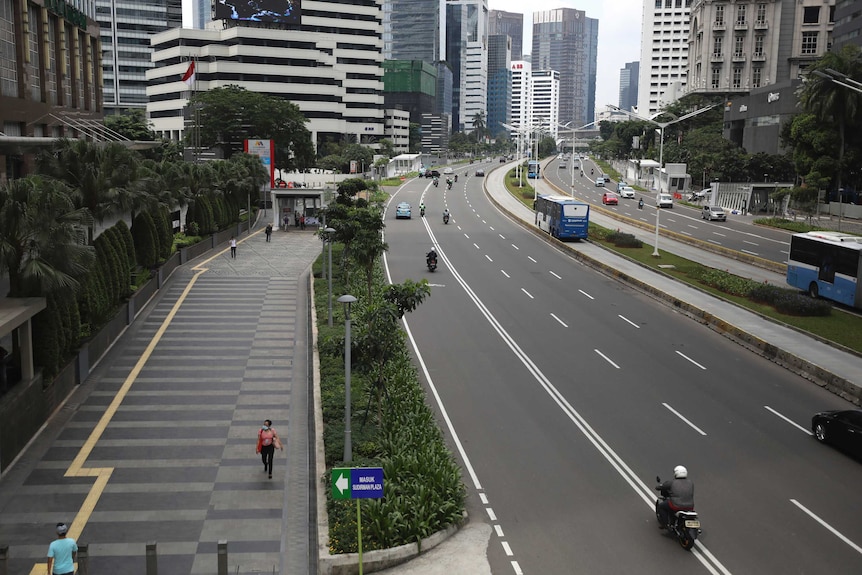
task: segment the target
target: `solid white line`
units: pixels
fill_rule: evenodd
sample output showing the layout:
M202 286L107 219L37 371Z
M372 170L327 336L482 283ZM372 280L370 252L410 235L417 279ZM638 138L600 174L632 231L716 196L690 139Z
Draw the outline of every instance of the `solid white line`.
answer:
M704 370L708 369L704 366L695 361L684 354L677 350L676 353L690 362L703 370Z
M502 541L501 544L504 550L505 554L509 557L513 556L513 553L509 545L506 541Z
M484 493L480 493L480 499L483 505L487 505L488 503L488 499L486 494Z
M493 261L486 253L485 256L488 260L489 262L493 262Z
M813 433L804 427L802 427L774 409L768 406L764 406L765 410L766 409L787 422L805 433L810 436L813 436Z
M495 524L494 527L496 533L498 537L504 537L504 534L502 528L499 524Z
M491 507L486 507L486 511L491 521L496 521L497 519L496 515Z
M830 531L853 549L862 555L862 548L854 543L811 511L794 499L790 499L790 501L814 519Z
M623 316L622 315L618 315L618 317L619 317L628 323L636 328L640 329L640 326Z
M557 321L564 327L568 328L569 326L565 323L553 313L550 313L551 317L555 319Z
M537 263L537 260L536 260L530 256L528 256L528 260L529 258L533 263Z
M563 279L559 275L552 271L549 272L549 273L558 279Z
M528 296L532 299L535 299L528 291L523 288L521 288L521 292L522 291Z
M478 245L475 243L472 244L477 248L475 249L480 249Z
M511 564L515 573L515 575L523 575L523 572L520 567L517 561L512 561Z
M707 434L695 425L681 414L666 403L662 403L663 407L664 406L682 420L690 426L701 434L701 435L706 436Z
M515 248L517 250L521 249L520 248L514 244L511 244L513 248Z
M596 299L595 298L586 292L583 292L585 291L579 289L578 291L584 295L585 296L592 300Z
M502 274L508 278L510 278L509 274L507 274L504 270L500 270Z
M598 349L594 349L594 351L614 367L617 369L620 369L620 367L608 357L600 351Z

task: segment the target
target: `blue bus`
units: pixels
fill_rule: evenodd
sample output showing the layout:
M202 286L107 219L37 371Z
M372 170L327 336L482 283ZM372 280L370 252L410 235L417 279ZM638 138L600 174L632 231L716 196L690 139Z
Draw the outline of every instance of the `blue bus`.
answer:
M862 308L862 237L837 232L817 231L791 235L790 253L787 265L787 284L807 292L813 297L822 297L851 307Z
M536 213L536 225L554 237L562 240L571 239L587 239L588 233L589 213L590 209L589 204L577 201L569 196L543 195L537 197L534 208Z
M540 161L530 160L528 163L528 168L527 175L528 179L534 179L541 178L541 170Z

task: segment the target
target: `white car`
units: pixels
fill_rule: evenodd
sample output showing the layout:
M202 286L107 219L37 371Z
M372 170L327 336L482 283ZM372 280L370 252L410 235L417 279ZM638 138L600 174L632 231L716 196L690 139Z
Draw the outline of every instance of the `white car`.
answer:
M605 179L600 176L596 178L595 182L595 186L598 187L604 187L605 185Z
M671 194L663 193L659 193L656 197L656 204L658 208L673 208L673 197Z
M454 172L453 168L449 167L445 168L443 173L446 174L453 174Z
M635 198L635 190L630 186L625 186L619 187L618 194L623 198Z

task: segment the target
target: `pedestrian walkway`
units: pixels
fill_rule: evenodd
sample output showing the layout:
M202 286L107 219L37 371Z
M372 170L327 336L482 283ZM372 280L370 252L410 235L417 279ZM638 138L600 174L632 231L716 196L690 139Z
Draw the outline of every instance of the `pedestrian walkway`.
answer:
M70 525L69 535L88 545L90 574L145 573L145 549L148 542L157 542L158 575L216 574L219 541L227 541L229 573L309 573L311 521L309 499L309 389L307 281L308 268L322 247L314 232L275 232L270 243L261 231L239 238L235 260L227 245L179 268L95 369L91 376L74 392L0 484L0 543L10 546L9 573L45 573L45 554L57 521ZM285 453L277 452L273 479L269 479L255 450L257 432L264 419L271 419L285 444Z

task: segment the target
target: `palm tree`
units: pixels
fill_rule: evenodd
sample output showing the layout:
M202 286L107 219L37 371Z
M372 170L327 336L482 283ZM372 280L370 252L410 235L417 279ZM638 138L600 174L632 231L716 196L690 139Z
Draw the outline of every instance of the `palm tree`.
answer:
M862 49L855 45L847 44L838 52L828 52L809 68L809 73L799 93L800 102L805 110L815 115L820 122L834 124L837 129L839 139L838 160L839 169L836 175L835 188L840 190L842 183L842 172L845 168L843 161L845 152L846 128L848 124L856 125L862 109L862 95L856 91L836 83L826 71L834 71L855 79L862 79Z
M31 176L13 180L0 188L0 265L9 277L10 285L9 297L22 297L42 295L61 287L77 288L77 280L88 268L93 256L92 250L78 241L83 227L91 223L88 211L84 208L75 208L69 189L61 182L39 176Z
M485 118L485 114L482 110L473 115L472 121L473 119L474 132L477 142L480 142L482 137L486 130Z

